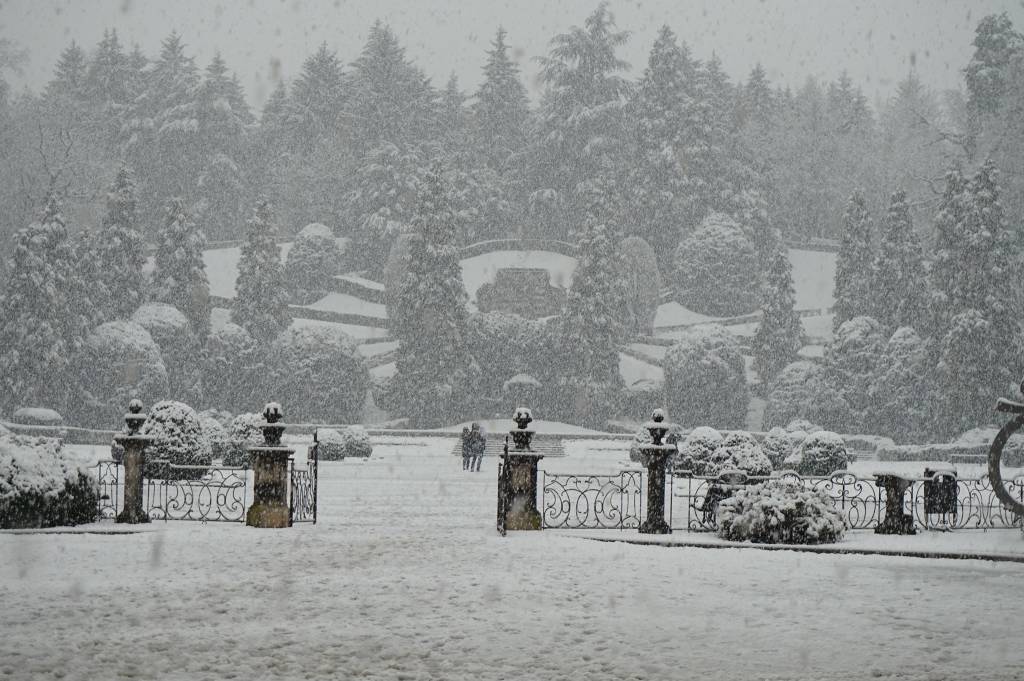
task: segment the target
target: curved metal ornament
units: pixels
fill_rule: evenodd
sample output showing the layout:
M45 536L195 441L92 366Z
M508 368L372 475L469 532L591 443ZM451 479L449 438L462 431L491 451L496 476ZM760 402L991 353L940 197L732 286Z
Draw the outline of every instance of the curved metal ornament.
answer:
M1001 401L999 411L1008 411L1012 409L1019 412L1016 417L1003 426L993 441L989 452L988 467L988 475L995 494L1004 506L1020 516L1024 516L1024 504L1020 499L1015 499L1003 483L1001 471L1001 460L1004 446L1011 436L1024 425L1024 406Z

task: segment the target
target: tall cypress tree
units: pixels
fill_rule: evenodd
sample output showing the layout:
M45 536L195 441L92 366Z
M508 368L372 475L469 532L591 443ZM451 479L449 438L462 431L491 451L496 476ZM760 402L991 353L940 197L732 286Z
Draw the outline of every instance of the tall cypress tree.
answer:
M935 229L931 276L935 292L933 319L933 331L943 327L958 310L959 304L955 302L959 298L960 278L964 272L958 259L965 216L971 205L971 197L966 191L967 185L959 169L953 168L946 172L945 187L934 223Z
M871 290L874 316L879 322L893 330L898 327L911 326L920 330L928 312L927 282L920 241L913 227L905 192L899 189L892 194L878 254L873 265Z
M236 295L232 308L232 321L245 329L256 339L265 343L272 340L289 325L291 318L289 313L279 246L274 240L274 230L272 225L271 206L264 197L258 201L248 222L246 240L242 246L236 285Z
M38 221L18 232L10 277L0 302L0 373L0 408L9 411L19 406L39 406L64 409L71 398L67 390L67 371L75 354L81 349L89 329L88 302L84 295L85 289L75 267L75 256L57 200L51 193Z
M209 286L202 254L205 243L205 236L188 214L181 198L170 200L165 208L166 218L158 233L152 282L154 300L172 305L182 311L189 320L198 338L205 339L210 329L210 313Z
M769 384L785 366L797 359L797 353L802 346L803 331L799 315L795 312L795 290L792 274L792 267L786 252L779 249L770 261L766 276L761 306L762 318L752 342L754 365L763 385Z
M134 181L127 167L121 166L107 196L107 214L103 219L96 244L97 257L100 277L108 295L107 310L109 319L126 319L146 300L146 283L143 271L145 257L143 240L137 229L137 216Z
M435 163L427 172L417 191L417 201L409 238L409 261L395 297L392 331L400 341L394 390L403 414L419 425L437 424L455 417L465 403L476 371L467 346L468 297L464 288L455 237L458 229L457 218L446 190L439 164Z
M856 191L850 198L843 216L843 231L836 263L835 288L834 328L838 328L841 324L857 316L868 315L872 312L870 286L873 262L872 231L872 221L862 192Z

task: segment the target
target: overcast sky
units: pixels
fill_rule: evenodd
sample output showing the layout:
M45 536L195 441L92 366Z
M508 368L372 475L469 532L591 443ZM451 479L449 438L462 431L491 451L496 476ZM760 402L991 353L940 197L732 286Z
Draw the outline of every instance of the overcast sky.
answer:
M106 27L115 27L124 43L138 43L148 55L156 54L162 37L177 29L202 67L218 49L246 86L251 101L258 106L265 100L278 72L287 80L296 75L304 58L325 40L345 64L357 57L371 23L379 17L391 25L414 61L441 87L454 70L464 90L471 93L478 83L485 52L498 24L505 26L531 92L537 94L535 57L544 53L552 36L582 22L597 4L593 0L0 0L0 38L8 38L30 52L22 74L6 74L13 86L38 90L51 74L57 55L72 39L92 50ZM809 74L830 81L845 67L874 103L888 96L914 63L921 78L933 89L960 88L961 70L972 54L973 31L979 19L989 13L1008 11L1018 29L1024 28L1024 0L900 0L851 2L842 0L772 1L742 0L614 0L609 4L619 27L633 34L622 55L640 73L659 26L668 23L702 60L716 51L733 79L743 79L756 62L761 61L773 82L799 87Z

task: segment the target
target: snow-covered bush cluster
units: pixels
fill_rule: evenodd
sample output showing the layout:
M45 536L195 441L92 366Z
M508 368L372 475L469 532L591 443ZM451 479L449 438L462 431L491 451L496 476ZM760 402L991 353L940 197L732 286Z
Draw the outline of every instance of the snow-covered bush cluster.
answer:
M156 438L147 448L145 476L152 478L181 479L197 479L205 475L212 462L212 451L197 414L189 405L180 402L164 400L152 405L140 433ZM197 467L185 469L173 469L159 462L164 462L178 466Z
M818 544L839 541L847 530L847 524L826 493L819 490L811 490L800 485L777 480L768 481L740 489L719 503L717 519L719 536L727 540L766 543Z
M796 419L811 419L825 428L846 431L845 427L850 421L850 408L843 395L828 379L824 367L809 361L797 361L786 366L769 386L766 405L763 418L763 427L768 429L785 426Z
M202 429L203 434L209 443L213 460L223 460L227 454L229 446L228 427L231 421L231 415L227 412L215 410L205 410L197 415Z
M133 314L131 320L145 329L159 348L168 376L168 393L161 397L192 402L201 396L201 383L199 358L201 345L187 317L175 307L166 303L152 302L140 306Z
M339 430L328 428L317 429L318 455L319 460L332 461L341 460L345 458L368 458L372 453L372 445L368 432L360 425L351 425Z
M305 226L297 235L286 258L285 275L287 284L293 304L308 305L320 298L328 287L329 279L343 271L343 252L330 228L320 223L312 223Z
M675 287L678 300L693 311L713 316L733 316L751 313L757 309L759 302L761 275L760 265L754 245L748 240L739 224L725 214L713 213L705 218L698 229L680 243L675 255Z
M755 438L748 433L740 431L731 432L724 435L715 429L708 427L699 427L690 432L679 446L677 469L691 471L694 475L714 477L728 470L739 470L756 477L771 475L773 465Z
M203 359L203 383L205 404L233 412L245 411L258 407L270 388L269 373L265 364L265 353L251 334L242 327L232 323L226 323L211 332L207 337Z
M227 445L223 460L223 465L231 467L240 467L249 465L248 449L250 446L263 444L265 440L260 426L267 423L261 414L253 413L242 413L233 418L227 430Z
M96 479L87 471L71 464L63 454L61 442L57 439L20 436L0 427L0 528L25 527L45 527L82 524L95 520L97 515Z
M726 429L744 428L750 395L746 380L745 363L735 336L721 325L698 326L684 333L667 351L664 361L666 407L685 425L693 427L704 426Z
M827 476L836 471L845 470L852 460L847 450L844 439L839 435L832 432L819 430L806 436L796 451L784 460L785 467L795 469L800 475L811 476Z

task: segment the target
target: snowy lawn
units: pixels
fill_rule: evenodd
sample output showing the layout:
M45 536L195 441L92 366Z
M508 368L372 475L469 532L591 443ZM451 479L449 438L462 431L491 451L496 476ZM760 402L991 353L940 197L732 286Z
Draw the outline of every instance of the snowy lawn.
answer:
M455 439L435 439L423 444L378 444L370 460L321 464L320 524L283 530L256 530L237 524L153 523L140 535L0 534L0 597L5 613L0 649L0 679L302 679L713 679L794 678L1007 679L1019 674L1024 658L1019 636L1024 624L1024 565L1004 563L639 546L594 542L549 531L498 536L494 531L496 459L486 459L482 473L463 473L459 459L450 455ZM589 461L557 460L590 470ZM1024 543L1017 532L1003 535Z
M834 305L834 286L836 263L836 253L793 249L789 249L788 253L792 268L796 297L796 308L801 310L810 309L827 309Z
M485 283L494 281L498 269L509 268L541 268L549 270L550 284L567 290L570 286L577 262L573 257L549 251L496 251L464 259L460 263L465 288L471 300L470 306L475 312L476 292Z
M619 371L624 383L628 386L638 381L646 379L660 381L664 381L664 370L660 367L643 361L623 353L619 353Z
M654 322L654 328L670 326L707 323L715 322L718 318L707 316L693 311L687 308L675 301L669 301L658 306Z
M333 292L329 294L312 304L303 307L310 309L352 314L356 314L383 319L387 318L386 310L384 304L373 303L351 295Z
M356 340L367 339L388 338L390 334L387 329L357 325L300 318L295 318L292 322L293 327L298 328L322 325L337 327Z

